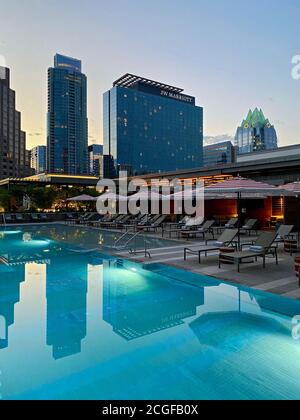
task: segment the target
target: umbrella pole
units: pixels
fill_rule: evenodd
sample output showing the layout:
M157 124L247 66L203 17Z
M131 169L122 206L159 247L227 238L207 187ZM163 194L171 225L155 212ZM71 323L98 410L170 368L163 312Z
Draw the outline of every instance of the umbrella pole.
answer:
M241 236L240 238L241 225L241 194L239 191L237 197L238 216L238 247L239 251L240 249Z
M297 197L298 210L297 219L297 247L299 250L300 236L300 231L299 233L300 227L300 202L298 194Z

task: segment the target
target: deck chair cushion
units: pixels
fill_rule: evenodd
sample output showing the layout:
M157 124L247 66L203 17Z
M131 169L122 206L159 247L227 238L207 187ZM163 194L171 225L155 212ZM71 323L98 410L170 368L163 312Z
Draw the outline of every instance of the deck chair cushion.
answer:
M215 245L218 246L222 247L224 244L222 241L217 241L216 240Z
M249 251L256 252L261 252L265 249L261 246L256 246L254 245L249 248L251 250Z

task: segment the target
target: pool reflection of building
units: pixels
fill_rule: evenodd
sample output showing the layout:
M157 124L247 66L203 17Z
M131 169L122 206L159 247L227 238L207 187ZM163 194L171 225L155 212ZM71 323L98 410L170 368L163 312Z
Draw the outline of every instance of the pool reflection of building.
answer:
M68 259L61 262L59 258L55 258L51 259L51 264L47 266L46 294L47 300L47 345L53 346L53 356L56 360L76 354L81 352L81 342L86 336L87 313L88 271L88 266L86 256L74 255Z
M9 341L9 327L14 324L14 312L15 306L20 300L20 287L21 283L25 281L25 267L22 265L13 268L1 264L0 267L0 349L4 349L8 347Z
M121 260L116 262L112 261L104 263L103 272L103 319L113 327L113 331L123 338L129 341L183 324L183 320L196 315L198 306L204 305L204 288L198 288L195 294L195 288L182 288L174 286L173 280L169 282L164 278L161 280L153 278L153 274L144 269L142 273L133 268L126 268L126 262ZM163 281L157 288L156 282ZM160 290L163 286L164 291Z

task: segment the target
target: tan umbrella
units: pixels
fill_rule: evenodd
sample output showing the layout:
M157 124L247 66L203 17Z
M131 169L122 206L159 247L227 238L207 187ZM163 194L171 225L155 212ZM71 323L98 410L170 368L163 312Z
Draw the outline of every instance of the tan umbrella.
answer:
M95 201L99 201L97 200L104 201L110 200L115 201L127 201L127 197L115 194L116 193L106 193L100 196L95 198Z
M71 201L78 202L91 201L95 201L95 198L91 196L87 195L82 195L74 197L73 197L66 200L66 201L71 202Z

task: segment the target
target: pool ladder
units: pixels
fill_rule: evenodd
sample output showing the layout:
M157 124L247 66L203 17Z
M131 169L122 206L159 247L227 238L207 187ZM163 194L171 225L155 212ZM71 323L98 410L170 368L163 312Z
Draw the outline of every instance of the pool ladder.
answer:
M133 243L133 247L129 247L129 253L132 255L136 255L141 253L145 255L145 257L147 257L151 258L151 255L149 251L148 251L146 238L144 238L144 245L143 249L138 249L137 246L137 238L140 237L143 232L137 232L133 235L132 236L132 232L126 232L126 233L116 240L114 244L111 248L117 250L125 250L127 249L129 245ZM126 240L126 242L121 245L122 240Z

